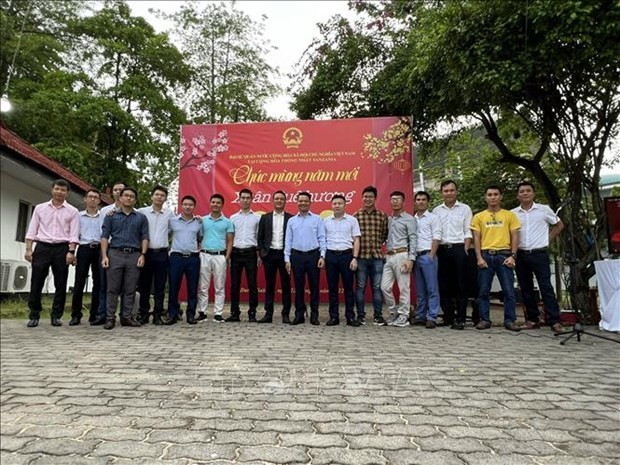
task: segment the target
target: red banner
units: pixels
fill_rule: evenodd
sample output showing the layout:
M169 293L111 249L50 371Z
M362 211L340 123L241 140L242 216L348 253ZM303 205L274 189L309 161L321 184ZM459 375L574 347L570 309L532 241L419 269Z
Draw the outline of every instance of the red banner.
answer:
M243 188L249 188L254 194L253 210L259 214L272 210L272 194L279 189L287 193L287 212L296 213L296 194L302 190L312 194L311 211L325 217L331 214L331 197L338 192L347 198L347 212L352 214L360 207L363 188L372 184L378 189L377 208L390 213L389 194L397 189L406 193L406 210L411 212L413 206L410 122L408 118L383 117L342 120L274 122L198 125L183 126L181 130L181 147L179 201L185 195L193 195L197 200L196 214L209 214L209 198L215 192L225 197L224 214L229 217L238 210L237 193Z

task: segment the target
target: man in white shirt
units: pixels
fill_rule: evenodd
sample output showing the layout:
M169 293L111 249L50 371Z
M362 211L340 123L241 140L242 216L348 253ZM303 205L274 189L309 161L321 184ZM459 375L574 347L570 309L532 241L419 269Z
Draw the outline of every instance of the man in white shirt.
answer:
M562 332L559 307L550 278L550 262L548 252L549 241L554 239L563 230L564 226L562 222L552 210L546 205L535 203L535 188L531 182L525 181L519 184L517 188L517 195L520 205L512 210L517 216L521 224L516 264L516 272L518 281L527 315L525 329L534 329L539 328L539 313L533 280L535 275L547 316L547 321L553 331Z
M429 329L436 328L436 321L440 306L439 295L437 251L442 237L441 223L439 217L428 211L430 200L430 193L423 191L418 191L414 198L416 213L414 217L417 224L417 260L415 264L415 278L417 301L415 324L420 325L424 324Z
M165 288L168 275L169 263L168 247L169 243L169 222L175 215L171 210L163 207L168 195L168 190L164 186L158 185L151 190L152 205L137 210L147 217L149 228L149 244L147 253L145 257L145 264L140 273L139 288L140 297L139 302L139 322L144 325L149 323L150 303L150 295L153 290L154 300L153 325L163 325L162 315L164 307Z
M472 238L470 227L472 218L472 212L469 206L457 200L458 186L453 180L444 180L440 186L441 192L444 202L435 208L432 213L439 217L442 229L441 242L437 251L439 292L444 324L451 325L451 329L462 330L465 326L467 303L467 258Z
M260 217L251 210L253 195L250 189L244 188L239 193L239 202L241 206L241 210L230 217L234 227L234 238L231 259L231 315L224 321L229 322L240 322L240 293L242 273L244 268L249 292L249 298L248 321L256 322L256 312L258 304L257 269L261 259L258 253L257 244L258 228Z
M335 194L332 199L332 205L333 215L324 219L327 248L325 258L325 265L327 276L329 295L329 314L330 318L326 325L330 326L339 325L339 282L341 278L345 301L345 316L347 325L357 327L362 324L356 319L354 310L355 300L353 287L354 283L354 273L357 268L357 261L359 254L361 232L357 218L345 213L346 198L340 194Z

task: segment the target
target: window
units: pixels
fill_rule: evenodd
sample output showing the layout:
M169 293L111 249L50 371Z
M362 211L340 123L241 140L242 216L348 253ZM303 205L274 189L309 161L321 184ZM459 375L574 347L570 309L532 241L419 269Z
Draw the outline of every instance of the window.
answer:
M19 242L25 242L25 238L28 226L33 210L33 206L29 203L24 201L19 201L19 207L18 216L16 232L16 236L15 240Z

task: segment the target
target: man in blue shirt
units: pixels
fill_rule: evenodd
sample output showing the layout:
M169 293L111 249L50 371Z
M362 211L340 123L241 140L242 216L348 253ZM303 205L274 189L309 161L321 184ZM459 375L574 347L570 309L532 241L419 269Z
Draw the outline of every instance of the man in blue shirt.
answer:
M284 257L288 273L292 270L295 284L295 317L291 325L303 324L305 320L306 306L304 300L306 274L308 277L310 292L311 325L319 325L319 287L320 269L325 266L326 240L324 223L320 216L310 212L311 196L308 192L301 192L297 194L298 214L292 217L287 224Z
M137 198L137 191L130 187L125 187L120 195L121 207L111 215L104 218L102 232L101 246L102 266L107 272L107 304L105 329L109 330L114 328L118 296L123 293L121 308L121 326L139 327L140 323L135 320L132 313L140 270L144 266L149 240L148 222L145 216L134 209Z
M89 270L91 270L91 276L93 285L92 289L89 321L93 323L97 319L98 313L100 286L100 242L103 217L98 208L100 201L100 192L94 189L89 189L85 196L86 210L79 212L80 228L79 246L76 253L76 265L72 304L72 314L69 326L79 325L81 321L84 289L88 279Z
M208 304L208 293L212 276L215 293L214 310L214 322L225 322L222 316L225 298L225 286L227 270L231 255L234 235L234 228L232 222L222 214L222 210L224 203L223 195L215 193L211 196L210 203L211 213L202 219L202 241L200 258L201 266L198 306L199 310L198 321L206 319L206 315Z
M200 258L199 245L202 239L202 222L193 215L196 203L195 198L187 194L181 200L182 213L169 220L169 229L172 234L172 243L169 261L170 267L169 301L168 306L170 319L165 324L172 325L179 320L180 307L178 296L183 275L186 279L187 291L187 309L186 316L188 324L196 324L195 316L198 299L198 284L200 276Z

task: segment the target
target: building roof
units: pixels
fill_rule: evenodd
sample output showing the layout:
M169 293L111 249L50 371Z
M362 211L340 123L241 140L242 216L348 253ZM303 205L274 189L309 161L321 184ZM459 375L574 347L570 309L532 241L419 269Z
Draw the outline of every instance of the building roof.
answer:
M96 188L88 183L56 161L45 155L6 127L4 122L0 120L0 148L5 148L11 151L12 154L20 158L32 167L51 175L55 178L62 178L69 182L73 190L77 190L84 193L90 189ZM101 201L106 204L111 204L113 199L102 193L101 196Z

